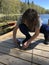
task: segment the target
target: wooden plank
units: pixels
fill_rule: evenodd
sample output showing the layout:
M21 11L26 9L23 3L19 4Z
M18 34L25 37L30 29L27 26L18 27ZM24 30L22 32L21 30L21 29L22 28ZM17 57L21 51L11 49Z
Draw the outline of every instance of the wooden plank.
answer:
M49 47L48 47L44 46L46 47L37 45L35 48L47 51L49 52Z
M13 31L10 32L1 36L0 37L0 41L5 40L12 37L13 35ZM17 34L17 38L25 38L25 35L21 33L19 29L18 28ZM42 39L40 38L44 39L44 35L40 33L38 37L36 38ZM29 34L31 34L31 37L34 33L35 32Z
M16 50L16 49L10 49L10 53L8 51L6 51L7 50L7 48L2 48L2 51L0 46L0 52L4 52L9 54L15 57L18 57L23 59L27 61L27 60L30 61L30 60L28 60L28 57L30 59L29 55L30 56L30 54L27 53L24 53ZM44 60L48 60L49 61L49 59L48 58L45 58L41 56L36 55L34 56L34 54L32 54L35 59L34 61L37 60L39 58L39 60L41 60L42 61L44 59ZM38 58L36 59L36 57ZM39 63L39 61L37 63ZM47 63L47 61L45 61ZM42 62L43 63L44 61ZM31 58L33 58L31 57ZM49 56L49 55L48 55ZM35 62L36 63L36 62ZM48 64L47 65L48 65Z
M48 48L48 50L45 50L45 49L43 50L43 49L39 49L39 47L37 48L36 47L33 49L33 52L34 54L40 55L45 57L48 57L49 58L48 54L49 55L49 52L48 51L49 51L49 47L47 47ZM8 45L8 43L6 45L5 42L3 44L1 43L0 46L2 46L8 48L9 49L15 48L16 51L19 51L19 49L18 49L14 47L14 45L10 45L10 44ZM32 53L32 49L30 50L23 51L23 50L22 51L20 50L20 52L25 52L25 53L28 52L28 53ZM43 46L42 47L43 48ZM44 50L45 50L45 51Z
M44 47L42 46L47 47L49 47L49 43L48 45L43 44L45 43L40 43L37 45Z
M9 40L7 40L0 43L0 46L2 46L6 48L11 48L9 49L13 48L16 48L18 50L19 49L16 44L16 47L15 45L12 41L11 39ZM30 54L31 52L32 54L32 48L31 50L27 50ZM22 51L23 51L23 50L22 49ZM26 51L26 50L25 50L25 51Z
M25 50L27 51L20 50L11 46L12 47L7 47L9 46L5 47L0 47L0 50L3 49L2 51L3 51L7 52L11 50L12 53L20 52L19 53L21 52L22 54L23 52L27 54L30 53L32 53L32 50ZM33 54L42 55L40 56L48 57L49 59L49 52L37 49L33 49ZM12 48L13 48L13 49L12 50ZM29 53L26 53L27 52Z
M41 44L43 43L38 44L38 42L36 43L37 42L33 43L32 42L30 50L32 48L33 50L33 45L35 49L46 50L44 51L49 51L49 45ZM14 47L15 46L15 42L14 44L13 42L10 38L10 40L6 40L6 41L0 43L0 45L2 45L6 47L11 47L9 46ZM17 46L16 45L16 47L17 47Z
M23 60L18 59L10 58L9 63L8 65L31 65L31 63Z
M13 44L5 42L1 42L0 45L1 46L9 48L14 48L16 46L12 43Z
M1 63L0 63L0 65L5 65Z
M10 57L4 54L0 53L0 62L5 63L3 64L8 64L8 60Z
M15 57L18 57L28 61L31 61L35 62L36 63L41 63L43 65L44 64L45 65L49 65L49 45L45 45L41 43L43 42L40 42L40 44L34 46L34 48L31 49L29 50L25 50L27 51L20 50L16 48L15 49L13 43L12 39L6 39L8 40L4 40L6 41L1 43L3 44L0 43L1 47L0 45L0 52L3 52ZM32 44L30 45L37 44L37 42L34 41L38 40L38 38L36 38L33 42L36 42ZM33 59L34 60L31 60L31 53L32 54L33 54ZM32 49L33 49L33 53L32 52ZM39 38L39 40L40 40L40 39ZM7 43L7 44L6 45L6 43ZM25 56L24 57L24 55L25 55ZM28 59L29 59L30 60L28 60Z
M5 54L1 54L3 55L0 55L0 62L2 62L8 65L31 65L31 63L24 60L13 57Z
M33 63L30 65L36 65L38 64L33 64Z
M12 31L8 33L0 36L0 41L7 40L9 38L13 37L13 31ZM24 38L26 36L22 34L18 28L17 34L17 38ZM19 33L18 34L18 32L19 32Z
M7 39L12 37L12 31L8 33L1 36L0 37L0 41L7 40Z
M40 65L38 64L33 64L33 63L30 65Z
M49 47L49 45L45 45L43 42L43 40L37 40L35 41L36 40L32 41L32 45L31 43L32 46L34 42L35 46L36 45L44 47L42 46L46 47ZM12 39L9 39L2 42L1 42L0 43L4 43L3 42L6 43L14 45L15 43L14 44ZM23 39L21 38L20 40L23 40L24 38Z
M44 51L35 49L33 50L33 54L34 54L45 57L45 58L49 58L49 52Z
M49 59L45 58L35 55L33 55L33 60L31 61L42 65L49 65Z
M12 49L3 47L0 46L0 52L3 52L13 56L18 57L24 59L28 61L31 61L31 55L33 55L28 53L22 52L21 51L14 49L16 48L10 48Z

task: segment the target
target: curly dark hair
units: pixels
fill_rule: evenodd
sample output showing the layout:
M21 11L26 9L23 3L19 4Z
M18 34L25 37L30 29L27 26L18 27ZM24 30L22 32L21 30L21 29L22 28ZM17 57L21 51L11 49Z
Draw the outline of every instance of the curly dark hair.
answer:
M30 8L26 10L22 16L22 22L25 23L25 19L28 25L28 28L32 29L34 27L38 24L38 14L36 10Z

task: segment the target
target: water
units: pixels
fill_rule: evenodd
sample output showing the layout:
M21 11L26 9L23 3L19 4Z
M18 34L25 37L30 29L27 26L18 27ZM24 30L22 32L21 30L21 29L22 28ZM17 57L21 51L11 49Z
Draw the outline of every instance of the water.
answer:
M41 14L40 16L43 21L43 24L48 24L49 14Z

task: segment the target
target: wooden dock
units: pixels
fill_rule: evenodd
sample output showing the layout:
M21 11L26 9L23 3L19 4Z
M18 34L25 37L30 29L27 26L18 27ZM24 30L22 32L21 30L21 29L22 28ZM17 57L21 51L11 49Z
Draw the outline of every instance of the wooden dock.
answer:
M14 44L12 38L12 32L10 32L2 36L0 36L0 65L49 65L49 45L46 45L42 42L44 42L44 38L43 34L39 34L39 36L33 41L32 42L29 47L30 48L25 49L27 50L22 50L18 48L20 47L16 47L18 46ZM18 38L23 40L25 37L18 29L17 38ZM31 35L33 34L31 33L30 33Z

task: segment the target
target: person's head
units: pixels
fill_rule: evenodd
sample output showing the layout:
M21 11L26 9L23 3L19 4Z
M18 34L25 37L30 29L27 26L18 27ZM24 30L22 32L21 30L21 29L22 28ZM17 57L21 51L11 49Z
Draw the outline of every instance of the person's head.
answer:
M26 10L22 16L22 22L24 23L28 23L26 24L30 27L32 27L38 24L38 14L36 10L30 8Z

